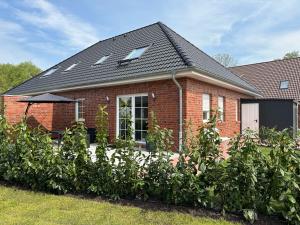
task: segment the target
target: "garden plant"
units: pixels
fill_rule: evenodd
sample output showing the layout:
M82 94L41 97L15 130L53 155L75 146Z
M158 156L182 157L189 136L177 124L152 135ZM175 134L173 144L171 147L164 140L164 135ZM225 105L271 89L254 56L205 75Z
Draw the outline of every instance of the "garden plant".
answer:
M106 153L113 147L109 146L108 114L105 106L100 106L96 117L97 133L96 139L98 143L95 163L91 159L91 154L87 151L86 128L83 122L76 123L70 128L65 130L61 146L54 146L49 134L38 128L31 129L24 120L16 125L9 125L4 116L0 116L0 180L12 184L20 185L31 189L61 194L68 193L91 194L107 197L115 200L120 198L148 200L157 200L170 204L185 205L193 207L200 207L217 210L224 213L237 213L243 215L248 221L253 222L261 215L276 215L284 218L292 224L300 224L300 155L295 141L288 130L278 131L272 129L265 131L266 135L262 138L250 131L232 138L228 152L228 159L223 158L220 149L221 139L216 128L217 116L213 116L209 123L199 127L196 133L187 127L181 150L178 154L178 161L174 162L172 156L175 150L172 130L160 127L153 112L150 117L147 145L151 146L151 151L147 154L143 151L137 150L136 145L133 139L131 122L128 120L128 131L126 137L114 141L114 152L110 158ZM262 151L261 144L268 145L268 155Z

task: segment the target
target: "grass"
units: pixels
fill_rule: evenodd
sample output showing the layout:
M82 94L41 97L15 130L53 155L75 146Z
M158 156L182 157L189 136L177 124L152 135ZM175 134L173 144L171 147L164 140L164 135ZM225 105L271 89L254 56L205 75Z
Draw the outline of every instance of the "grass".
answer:
M0 224L10 225L14 224L19 225L49 225L60 224L77 225L82 224L86 225L91 224L109 224L122 225L137 224L141 225L152 224L160 224L171 225L181 224L190 225L194 224L205 225L229 225L238 224L219 219L214 219L203 217L195 217L189 214L175 212L171 212L147 210L136 207L126 206L104 202L99 202L88 200L78 199L67 196L58 196L54 195L21 190L9 187L0 186Z

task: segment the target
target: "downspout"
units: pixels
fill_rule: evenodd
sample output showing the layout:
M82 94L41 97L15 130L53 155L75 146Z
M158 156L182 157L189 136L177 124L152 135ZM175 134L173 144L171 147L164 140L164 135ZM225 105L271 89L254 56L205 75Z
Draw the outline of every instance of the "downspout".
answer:
M179 90L179 130L178 137L179 135L179 140L178 145L179 143L179 151L180 153L182 149L182 145L183 127L183 107L182 92L182 88L178 81L177 81L175 77L176 76L176 72L174 69L172 72L172 79L174 83L175 83Z

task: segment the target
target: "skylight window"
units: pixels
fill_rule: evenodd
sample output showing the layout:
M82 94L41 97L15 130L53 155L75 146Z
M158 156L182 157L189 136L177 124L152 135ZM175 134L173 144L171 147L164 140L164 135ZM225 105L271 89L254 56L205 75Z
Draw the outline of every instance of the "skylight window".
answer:
M281 81L280 84L280 89L288 89L289 81L285 80L287 81Z
M42 77L46 77L54 73L58 68L52 68L50 69L41 76Z
M96 65L100 64L107 60L110 56L111 55L104 55L106 56L102 56L95 64Z
M125 60L129 60L136 59L140 57L141 57L142 54L147 50L149 46L146 47L138 48L131 51L124 59Z
M74 67L78 65L78 63L75 63L73 64L63 71L69 71L73 69Z

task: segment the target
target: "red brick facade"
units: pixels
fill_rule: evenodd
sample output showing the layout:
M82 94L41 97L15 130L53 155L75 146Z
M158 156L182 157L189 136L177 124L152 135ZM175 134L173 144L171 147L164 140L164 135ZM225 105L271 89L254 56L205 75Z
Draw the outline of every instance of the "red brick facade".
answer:
M120 95L126 95L142 93L148 93L148 104L149 112L154 111L161 126L174 130L174 136L177 140L179 125L178 101L179 103L178 89L171 79L152 82L134 84L118 86L79 90L60 93L55 94L76 99L80 98L84 98L84 117L88 128L95 128L95 118L98 104L107 104L109 116L109 129L110 139L113 140L116 135L116 97ZM218 96L223 96L225 100L224 110L225 114L225 121L217 124L222 136L230 137L239 132L240 128L240 122L236 121L236 101L241 98L250 97L240 93L192 79L188 78L181 78L179 81L183 88L183 116L184 121L192 121L195 128L202 124L202 94L207 93L211 95L211 106L212 110L217 110L217 100ZM72 102L71 104L37 104L32 106L29 111L28 116L32 122L39 123L49 130L59 130L63 129L71 123L75 118L75 107ZM26 103L16 103L20 96L4 96L4 100L6 107L6 117L10 123L15 123L19 121L24 114L26 107ZM151 98L151 93L155 93L155 99ZM107 95L110 98L108 103L106 99Z

